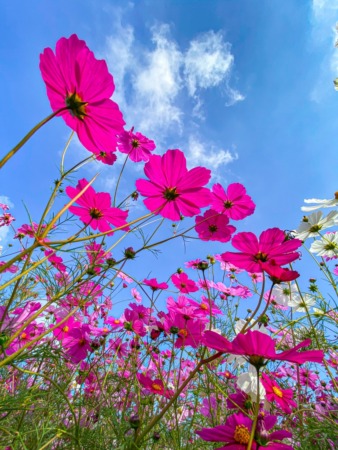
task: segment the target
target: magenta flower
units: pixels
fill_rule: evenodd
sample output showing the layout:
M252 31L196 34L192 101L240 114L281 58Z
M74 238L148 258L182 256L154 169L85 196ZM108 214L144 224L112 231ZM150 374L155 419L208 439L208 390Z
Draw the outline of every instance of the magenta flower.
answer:
M110 224L119 227L126 225L123 229L125 232L129 230L126 220L128 213L117 208L111 207L111 196L107 193L95 192L92 186L89 186L85 192L78 198L76 202L79 206L70 206L69 211L74 214L79 216L81 221L95 230L99 230L101 232L106 232L111 230ZM66 192L69 197L73 198L77 195L88 185L88 181L85 179L80 179L75 189L69 186L66 188Z
M246 194L246 189L241 183L233 183L228 186L227 192L220 184L215 184L212 189L212 200L211 205L217 212L225 214L230 218L234 220L240 220L252 214L256 208L250 196Z
M134 127L129 131L123 131L118 137L118 149L123 153L128 154L130 159L135 162L148 161L152 151L157 147L154 142L138 132L133 133Z
M168 289L168 284L164 282L160 283L158 282L156 278L151 278L153 279L145 279L144 278L143 283L150 287L153 291L162 290Z
M288 361L292 363L302 364L307 361L321 363L324 356L323 350L312 350L297 352L301 348L311 345L311 339L306 339L291 349L280 353L276 353L275 348L275 341L269 336L259 331L253 331L249 330L244 334L238 334L232 342L220 335L212 331L205 331L204 336L204 341L205 345L218 351L246 357L249 363L256 367L260 367L266 364L267 360L281 360Z
M63 338L62 345L70 359L72 363L77 364L86 358L88 351L90 352L92 350L90 344L90 326L86 324L81 324L81 326L71 328L66 337Z
M194 281L189 279L187 275L183 272L184 273L176 274L172 275L171 280L176 287L178 288L181 293L186 293L195 292L199 290L199 289Z
M279 284L283 282L289 282L294 280L298 278L300 275L297 271L294 271L287 268L283 268L273 263L275 261L271 260L273 261L267 263L261 262L261 266L264 271L268 274L270 278L275 284Z
M262 373L262 377L261 381L264 388L266 392L266 397L269 402L275 401L282 410L287 414L291 414L293 408L297 407L296 403L293 399L293 389L282 389L273 379L269 377L264 373Z
M173 391L169 390L165 388L162 380L158 378L153 380L148 376L143 375L142 373L141 373L136 374L136 375L139 382L142 386L152 393L155 394L161 395L167 398L169 398L173 395Z
M58 327L53 330L53 333L57 340L62 340L69 335L69 333L73 328L77 328L81 327L81 322L75 320L75 318L71 316L64 322ZM62 321L62 317L58 318L57 317L56 323L60 322ZM52 327L56 325L54 324L49 326Z
M105 61L96 59L83 40L79 39L75 33L67 39L63 37L57 42L55 54L51 48L46 48L40 56L40 68L42 77L46 84L47 92L53 112L65 107L69 107L60 113L68 126L76 132L82 144L89 150L95 153L116 151L117 136L123 129L124 121L117 104L110 99L115 89L113 77L109 72Z
M201 167L197 167L190 170L187 169L185 155L179 150L169 150L162 156L156 155L152 155L147 163L145 164L144 171L149 180L142 179L136 180L136 187L142 196L149 197L143 201L147 208L155 214L159 214L164 217L174 221L180 220L181 215L191 217L199 213L201 208L209 205L210 201L210 190L202 186L208 183L211 174L210 170Z
M175 343L175 347L178 348L189 346L196 348L202 343L203 337L202 335L205 328L205 321L198 319L187 319L180 313L176 313L171 311L166 317L166 319L163 324L166 329L170 332L177 336Z
M214 450L247 450L253 423L251 419L242 413L230 415L225 424L217 426L213 428L205 428L196 432L203 440L214 442L225 442L225 445ZM258 422L251 448L253 450L266 448L272 450L293 450L293 446L274 441L280 441L286 438L292 437L292 433L284 430L279 430L268 433L275 425L277 420L276 416L260 414L258 418Z
M200 239L204 241L210 241L228 242L231 238L231 236L236 230L235 226L229 225L229 219L226 215L220 214L216 211L212 209L208 209L202 216L197 216L195 220L196 224L195 229L198 234Z
M250 232L243 232L236 234L232 240L232 245L242 253L230 252L226 252L221 255L223 261L230 263L249 272L263 272L262 263L268 263L281 266L289 263L299 258L299 253L294 251L302 245L302 241L297 239L286 240L285 232L277 228L272 228L262 232L258 240L256 236Z
M226 425L219 425L213 428L204 428L201 430L195 432L204 440L214 442L225 442L226 446L219 447L215 450L246 450L249 442L253 422L250 418L241 413L229 416L225 424ZM255 441L252 444L252 450L257 449L257 445Z
M7 226L9 226L12 222L16 220L10 213L4 213L4 214L0 216L0 227Z
M54 250L45 250L45 255L48 259L48 260L55 268L61 272L66 272L66 267L63 263L63 259L60 257L56 255Z

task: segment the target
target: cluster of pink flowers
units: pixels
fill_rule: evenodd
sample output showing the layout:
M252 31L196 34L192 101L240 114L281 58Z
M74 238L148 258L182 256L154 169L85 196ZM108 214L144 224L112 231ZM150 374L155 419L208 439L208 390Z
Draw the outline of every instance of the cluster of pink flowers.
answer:
M66 399L68 413L58 412L57 430L64 430L56 435L53 449L61 448L72 435L74 426L90 429L101 419L99 430L114 421L122 431L115 434L122 440L133 439L134 448L159 440L157 431L149 438L149 426L160 421L169 408L176 408L172 419L166 415L166 427L172 428L194 424L191 442L209 441L221 443L223 450L292 450L297 445L293 440L297 417L301 417L303 430L307 418L338 420L330 391L337 386L338 378L322 381L313 368L338 370L338 355L333 348L329 352L314 348L314 343L290 313L293 327L273 328L270 314L306 311L309 320L320 315L337 324L337 312L333 309L312 315L308 312L314 301L302 295L296 296L291 282L299 277L299 273L285 266L299 259L302 240L293 238L278 228L267 229L258 236L251 232L240 232L229 222L243 220L255 212L255 204L241 183L232 183L225 187L218 183L208 187L212 172L204 167L188 168L184 153L180 149L168 150L163 155L155 154L155 142L132 128L127 132L120 108L111 98L116 86L105 62L97 60L84 41L73 35L59 40L54 51L48 47L40 56L40 67L52 108L78 136L79 140L98 160L110 165L115 162L117 150L126 155L125 160L144 164L144 178L137 179L135 191L120 203L107 192L99 192L83 177L75 185L66 187L67 211L82 222L70 239L53 241L53 236L69 218L57 221L53 215L16 227L8 206L1 203L0 227L8 227L14 231L13 238L18 250L0 262L0 272L5 288L4 303L0 307L0 355L1 379L5 392L12 397L34 386L41 372L43 381L39 387L41 396L58 383L57 374L61 366L63 373L59 399ZM166 273L166 281L158 281L149 269L148 278L133 276L127 271L142 252L156 246L153 239L158 225L146 238L140 225L162 222L161 218L176 222L192 217L191 223L180 236L185 237L193 230L194 237L203 242L215 241L233 246L238 252L220 250L221 254L186 262L187 273L180 269ZM140 194L148 212L141 218L131 217L130 197L135 201ZM139 249L133 241L121 251L119 243L138 231L144 240ZM18 421L34 421L35 406L31 405ZM248 308L245 319L239 319L244 305L250 302L254 309ZM113 418L112 422L102 420L106 409ZM128 306L119 310L118 303L128 301ZM175 233L161 242L176 238ZM122 444L111 439L109 445ZM35 249L43 250L37 258ZM312 405L303 411L303 405Z

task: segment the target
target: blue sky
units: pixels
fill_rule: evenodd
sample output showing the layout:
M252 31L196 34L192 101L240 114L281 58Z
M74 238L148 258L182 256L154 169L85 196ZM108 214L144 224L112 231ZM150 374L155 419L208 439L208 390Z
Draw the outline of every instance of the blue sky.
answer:
M156 141L158 153L163 153L169 148L180 148L186 153L190 166L202 165L211 168L214 174L213 181L226 185L232 182L242 182L257 205L256 213L239 228L258 232L273 226L288 229L296 228L302 216L300 209L304 198L331 198L337 189L338 151L337 147L338 111L338 93L334 91L332 80L338 75L338 50L334 49L335 34L334 27L338 19L338 0L288 0L281 2L266 0L164 0L107 1L49 0L28 2L13 1L0 3L2 23L0 31L0 50L2 94L0 113L2 118L1 153L6 153L35 124L51 112L39 70L39 55L46 46L54 49L57 39L75 33L86 42L98 58L106 58L117 87L113 99L119 103L127 124ZM44 128L2 170L0 182L0 196L9 198L18 224L28 222L23 203L28 207L33 219L37 221L57 173L58 158L70 132L59 117ZM111 168L94 165L79 174L88 178L100 170L102 174L95 184L96 190L110 190L115 186L119 164ZM88 153L74 141L68 160L69 164ZM131 175L122 187L127 192L133 179Z

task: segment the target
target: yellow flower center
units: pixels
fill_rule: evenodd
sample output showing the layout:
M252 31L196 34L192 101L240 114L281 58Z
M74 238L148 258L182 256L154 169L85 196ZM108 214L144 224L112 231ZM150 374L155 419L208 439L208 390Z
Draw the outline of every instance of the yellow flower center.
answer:
M140 145L139 140L135 139L133 139L131 143L132 147L134 148L138 148Z
M68 326L64 326L62 329L62 331L67 333L69 331L69 327Z
M180 337L185 337L183 338L187 337L188 333L186 329L180 329L178 335L179 333Z
M151 384L153 385L151 385L153 389L157 391L161 391L162 390L162 386L155 382L153 383Z
M248 429L245 425L241 424L240 425L236 425L234 436L235 441L241 444L248 444L248 443L250 439L250 433Z
M280 398L284 397L283 396L283 393L282 392L278 387L274 386L272 389L275 395L279 397Z
M267 261L268 258L267 254L260 252L258 252L254 257L255 261L263 261L263 262Z
M172 187L174 188L166 188L164 192L164 198L169 201L175 200L179 195L176 190L176 187Z
M200 306L200 308L204 310L208 310L208 306L204 303L203 302Z
M103 215L102 211L101 211L96 208L91 208L89 211L89 215L94 219L98 219L102 217L103 217Z
M22 339L26 339L27 337L27 333L23 332L20 337Z
M225 209L230 209L233 205L233 203L229 200L228 200L224 202L224 205Z
M76 93L69 94L66 98L66 104L69 108L73 116L79 118L77 119L83 120L86 115L86 107L88 103L83 101L83 99L75 92Z

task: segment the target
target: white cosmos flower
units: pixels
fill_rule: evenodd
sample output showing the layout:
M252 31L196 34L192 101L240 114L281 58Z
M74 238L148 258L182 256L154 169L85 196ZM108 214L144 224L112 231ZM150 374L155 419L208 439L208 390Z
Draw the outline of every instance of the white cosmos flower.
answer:
M260 331L260 332L265 334L270 335L270 333L266 328L264 325L260 325L257 323L252 327L250 327L250 330L253 331ZM236 320L235 329L236 334L239 334L243 328L247 323L247 321L243 319L239 319L237 322ZM249 322L249 325L246 326L246 329L249 328L250 324ZM252 319L251 322L252 323L256 320Z
M328 232L320 239L315 240L312 244L310 248L310 252L316 254L323 257L332 258L338 257L338 233L334 232Z
M322 217L323 215L322 211L317 211L308 216L304 216L304 217L298 228L294 234L295 238L299 239L303 241L310 237L316 237L319 231L333 226L337 224L338 218L338 211L331 211L326 217Z
M316 205L300 207L302 211L311 211L322 208L332 207L338 205L338 192L337 192L333 195L336 196L332 199L305 199L304 202L310 204L310 203L314 203Z
M296 297L295 297L288 302L288 306L292 307L293 311L296 312L305 312L310 309L310 307L314 305L316 303L316 299L312 296L308 294L304 294L304 295Z
M299 297L299 292L297 287L295 283L291 284L282 284L284 285L279 284L274 286L272 291L272 295L274 299L274 300L278 305L285 306L289 306L289 302L294 299L298 299Z
M238 376L237 381L237 386L251 397L254 402L257 398L257 374L256 369L251 365L248 372L243 373ZM260 400L263 400L265 397L265 390L263 386L259 380L259 388Z

